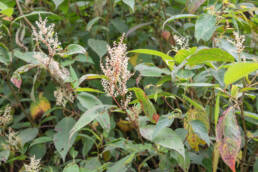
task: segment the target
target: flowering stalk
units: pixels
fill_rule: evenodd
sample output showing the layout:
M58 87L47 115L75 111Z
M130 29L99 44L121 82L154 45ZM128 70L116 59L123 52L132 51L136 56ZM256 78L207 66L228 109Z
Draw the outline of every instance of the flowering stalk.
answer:
M63 49L60 47L61 43L58 40L57 34L54 31L54 24L52 24L48 26L46 25L47 23L47 18L44 20L43 21L40 15L39 17L39 21L36 21L36 26L37 24L38 29L35 29L34 27L32 34L33 32L33 38L37 43L42 42L48 49L48 53L50 57L52 57L59 51Z
M127 82L133 74L129 73L131 72L127 70L128 65L127 48L126 44L123 43L124 38L124 34L118 43L114 42L112 48L109 46L107 47L109 56L107 56L105 61L105 65L101 63L100 66L107 79L102 79L102 84L107 95L112 97L121 109L125 110L127 107L131 99L131 94L127 96L126 95L128 91L127 86ZM122 96L121 105L120 105L116 99L117 96Z

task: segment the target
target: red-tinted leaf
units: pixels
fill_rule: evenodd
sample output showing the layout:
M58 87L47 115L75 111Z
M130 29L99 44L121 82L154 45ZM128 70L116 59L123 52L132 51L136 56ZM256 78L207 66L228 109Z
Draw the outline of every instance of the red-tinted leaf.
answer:
M152 117L155 122L157 123L159 120L160 116L157 114L153 114L153 117Z
M219 149L220 154L224 162L230 167L233 172L235 172L235 162L238 154L240 150L241 141L241 137L239 127L237 123L237 121L234 114L234 109L233 107L229 107L223 114L220 118L216 129L216 139Z
M21 78L17 77L13 77L12 76L11 81L17 88L20 88L22 83L22 82Z
M10 80L11 80L12 83L18 88L20 88L22 83L22 81L21 74L26 72L35 67L39 65L36 64L29 64L22 66L17 69L13 74Z

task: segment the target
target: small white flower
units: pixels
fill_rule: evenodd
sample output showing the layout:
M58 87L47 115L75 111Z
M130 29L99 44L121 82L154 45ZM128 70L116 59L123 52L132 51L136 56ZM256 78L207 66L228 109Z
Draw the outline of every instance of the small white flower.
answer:
M7 129L9 130L7 135L8 139L8 141L9 145L15 149L18 149L19 143L20 145L20 140L17 136L18 134L11 128Z
M234 37L235 37L234 41L230 40L227 41L231 42L236 48L236 50L238 54L241 54L245 47L244 44L245 40L245 36L243 35L241 35L237 32L233 32Z
M60 47L61 43L58 40L57 34L54 31L54 24L47 26L47 18L44 20L43 21L40 15L39 17L39 21L36 21L36 24L38 29L33 29L33 39L38 42L42 42L48 49L49 56L52 57L59 51L63 49Z
M24 164L25 170L27 172L39 172L40 170L40 159L35 159L35 154L34 156L30 158L30 164L26 165L27 164Z
M4 109L5 110L0 110L0 126L1 126L3 127L7 125L13 120L13 116L11 114L11 107L10 105L6 105Z
M174 35L174 39L176 43L176 46L172 46L172 49L177 52L178 51L181 49L187 49L189 46L188 41L189 43L189 39L188 38L176 35Z
M74 102L74 96L72 92L65 88L58 87L56 91L54 91L54 95L56 99L56 105L63 105L61 106L65 107L68 101L72 103Z

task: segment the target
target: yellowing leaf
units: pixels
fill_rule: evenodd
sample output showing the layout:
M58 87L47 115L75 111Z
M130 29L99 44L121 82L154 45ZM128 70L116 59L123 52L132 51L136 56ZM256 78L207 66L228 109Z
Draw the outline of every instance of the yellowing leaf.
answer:
M191 125L190 126L190 122L194 120L198 120L202 122L208 130L209 128L209 121L208 117L205 112L201 110L196 108L197 109L190 109L187 113L187 115L184 120L184 127L188 132L187 140L189 144L195 151L199 151L199 144L204 145L206 142L199 137L194 131Z
M213 172L217 172L217 170L219 159L220 155L219 157L220 153L219 155L218 145L219 144L215 143L213 153L213 157L212 166Z
M42 115L50 109L51 109L51 105L48 100L48 99L40 95L38 99L39 100L37 100L31 104L30 109L30 113L33 120L34 118L34 120L41 117Z
M128 121L120 119L117 123L118 126L122 131L127 132L133 129L134 128L132 124Z
M130 63L134 66L138 65L137 64L138 54L134 54L136 55L131 56L129 60Z

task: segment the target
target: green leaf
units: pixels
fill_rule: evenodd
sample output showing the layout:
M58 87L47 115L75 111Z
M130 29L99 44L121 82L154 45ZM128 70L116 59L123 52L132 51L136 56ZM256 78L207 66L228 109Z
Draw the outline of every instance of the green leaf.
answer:
M188 18L196 18L197 16L193 14L178 14L180 15L175 15L168 18L163 24L163 31L165 27L165 25L169 22L176 20L174 19Z
M91 92L100 93L104 93L101 91L96 89L90 88L79 88L81 87L75 89L77 90L74 91L79 92Z
M218 121L220 109L220 95L218 94L216 98L216 101L214 113L214 117L215 129Z
M121 0L133 10L131 11L134 11L135 1L136 0Z
M244 111L244 116L251 118L255 120L258 120L258 114L252 112ZM240 115L242 113L240 111L236 111L236 114Z
M90 109L97 105L101 105L102 103L97 97L91 94L83 92L83 93L78 94L77 97L77 98L82 106L87 109Z
M128 167L129 165L133 160L135 156L135 153L131 153L133 154L128 155L120 160L114 163L114 165L107 169L107 172L127 172Z
M196 108L200 110L205 111L204 107L202 105L195 101L184 95L183 94L183 98L186 100Z
M86 31L90 32L90 31L94 24L98 22L101 18L102 17L97 16L99 17L96 17L90 20L87 25L86 27Z
M18 16L20 17L14 18L16 19L11 22L13 23L25 17L27 17L35 15L39 15L46 14L53 15L57 16L57 15L51 12L45 11L34 11L28 14Z
M55 131L58 132L54 135L53 140L55 147L61 156L63 160L63 162L65 162L65 158L69 150L73 144L75 140L76 136L76 134L71 137L69 137L69 133L71 129L74 125L76 122L73 118L69 117L64 117L60 122L59 121L55 127Z
M36 159L42 159L45 155L47 151L47 147L46 144L39 144L35 145L31 147L30 148L28 154L31 156L29 157L35 156Z
M56 10L60 4L64 2L64 0L52 0L54 3L56 7Z
M63 168L63 172L80 172L79 166L78 165L74 163L69 163L71 164L66 165L64 169Z
M157 123L153 132L153 133L152 137L155 138L162 129L166 127L170 127L174 120L174 118L170 117L167 115L162 115L159 119Z
M87 80L96 79L106 79L105 75L91 74L86 74L82 76L79 78L79 86L83 81Z
M247 76L251 73L257 70L258 70L258 63L256 62L237 62L239 63L235 63L231 65L230 65L226 72L224 76L224 83L227 85L231 84L242 78Z
M164 74L168 75L170 74L169 70L168 70L165 68L162 69L155 66L151 66L144 64L139 64L135 66L135 70L139 71L141 75L141 76L150 77L161 77L163 73Z
M124 20L116 18L117 19L113 19L110 21L111 23L117 31L118 31L122 34L127 32L128 31L128 27Z
M17 58L22 60L26 62L26 63L39 64L39 63L35 57L34 59L34 53L36 52L24 52L24 53L18 50L14 50L14 56ZM42 54L43 56L43 53Z
M110 131L111 127L111 123L109 114L106 110L103 114L99 115L96 119L100 125L100 126L105 130L103 131L108 133Z
M137 50L132 50L128 52L131 53L136 53L145 54L157 56L161 57L162 59L167 65L170 69L171 70L173 70L174 64L174 59L170 56L166 54L159 51L147 49L135 49Z
M175 58L175 62L178 64L182 63L187 57L195 53L197 49L197 47L193 47L189 49L180 49L176 54L174 58Z
M69 138L70 138L77 132L94 120L100 115L104 113L110 108L115 106L111 105L98 105L96 106L95 106L84 113L82 115L77 121L72 128L70 132L70 134Z
M221 49L217 48L212 48L208 49L202 49L198 51L189 58L187 64L192 65L190 66L201 64L208 62L215 61L229 62L233 62L234 61L234 57L232 55L225 51Z
M38 134L38 129L36 128L28 128L23 130L18 134L17 138L18 137L20 141L22 146L24 146L24 144L28 143L28 142L33 140Z
M210 141L208 133L208 130L204 124L204 123L199 120L193 120L191 121L190 122L191 126L194 132L195 133L203 140L208 144L206 145L210 145Z
M43 136L38 138L37 138L33 140L33 141L30 145L30 147L35 146L33 145L40 144L50 142L52 141L52 138L47 136Z
M65 48L65 52L60 54L65 57L76 54L85 54L86 52L86 50L81 45L75 44L70 44Z
M176 133L176 132L169 128L165 127L166 128L162 128L158 134L157 133L156 137L152 138L152 141L155 143L170 149L172 149L178 152L184 159L185 157L185 152L184 145L181 139Z
M202 14L197 20L195 26L195 33L194 35L198 42L201 39L205 41L207 41L211 38L213 34L216 29L216 16L215 16L208 14Z
M102 57L107 53L107 45L108 45L106 41L101 40L89 39L88 42L89 47L101 58Z
M5 3L1 2L0 3L0 10L4 10L8 8L8 7Z
M5 9L1 11L0 12L0 13L5 15L9 17L11 17L14 11L14 9L12 8L8 8L6 9Z
M7 65L10 63L10 57L8 51L8 49L4 44L0 43L0 63L4 63L2 64Z
M150 121L155 122L153 118L153 115L156 115L157 113L155 108L151 101L149 99L141 88L134 88L136 87L128 89L131 91L134 91L137 98L141 104L144 112L147 117L148 117Z
M180 86L191 87L216 87L217 85L218 84L204 83L179 83L176 85Z

